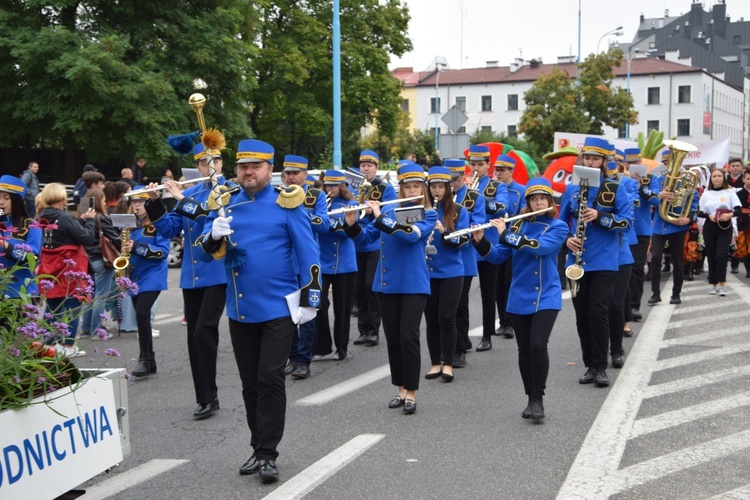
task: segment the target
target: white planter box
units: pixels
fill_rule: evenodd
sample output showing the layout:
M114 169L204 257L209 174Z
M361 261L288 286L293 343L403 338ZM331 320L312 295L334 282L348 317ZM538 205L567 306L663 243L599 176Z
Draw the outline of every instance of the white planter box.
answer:
M47 395L47 403L43 403L44 397L37 398L41 403L23 409L0 411L0 499L22 498L53 499L122 461L124 454L129 453L129 436L121 433L121 429L127 429L127 391L125 387L124 369L109 370L81 370L87 378L74 389L65 388Z

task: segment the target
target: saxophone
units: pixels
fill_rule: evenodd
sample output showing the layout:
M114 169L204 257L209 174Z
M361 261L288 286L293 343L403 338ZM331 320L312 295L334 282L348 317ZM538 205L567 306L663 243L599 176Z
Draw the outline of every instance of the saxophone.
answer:
M587 223L582 220L582 216L583 210L587 208L587 201L589 188L588 179L581 179L577 223L575 237L581 241L581 250L573 253L575 258L574 263L566 268L565 273L566 277L571 281L571 296L576 297L580 287L579 280L584 276L584 270L580 263L582 258L583 250L583 245Z
M364 179L359 187L359 191L357 199L358 204L362 205L368 197L372 184L366 179ZM361 209L358 219L363 219L366 214L366 209Z
M116 277L127 277L129 274L129 270L130 264L129 259L130 253L124 250L123 249L120 256L114 260L113 265L115 271ZM131 228L125 226L121 233L121 241L123 248L130 240L130 234Z
M675 194L672 200L663 200L659 207L659 215L665 220L671 223L675 223L677 219L687 217L691 209L692 201L700 180L699 175L695 172L690 170L680 173L681 165L688 153L696 151L697 147L682 141L668 140L663 142L669 148L670 154L662 192L670 192Z

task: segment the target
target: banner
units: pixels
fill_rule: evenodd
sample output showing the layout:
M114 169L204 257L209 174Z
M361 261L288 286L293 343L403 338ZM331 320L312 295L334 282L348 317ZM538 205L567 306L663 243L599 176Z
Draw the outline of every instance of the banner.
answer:
M712 163L716 163L722 166L728 161L729 155L729 148L730 142L729 138L724 138L705 142L697 145L698 150L694 152L688 153L682 164L686 166L695 165L703 165ZM661 158L662 151L668 148L658 151L657 158Z
M580 151L584 144L586 137L595 137L605 139L613 143L616 149L622 150L630 148L637 148L638 146L637 142L624 139L616 139L612 141L601 135L582 134L563 132L555 132L554 137L554 142L553 151L557 151L569 146L574 146Z

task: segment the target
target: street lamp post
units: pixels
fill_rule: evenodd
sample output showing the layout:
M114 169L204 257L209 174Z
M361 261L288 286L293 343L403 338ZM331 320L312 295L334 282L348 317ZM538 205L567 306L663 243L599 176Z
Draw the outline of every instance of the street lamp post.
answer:
M435 92L436 90L435 101L435 151L439 150L439 115L440 111L439 88L439 78L444 69L440 68L436 65L437 72L436 79Z
M619 31L623 29L622 25L618 27L605 33L599 40L597 44L597 48L596 52L598 55L599 51L599 47L602 40L607 36L611 34L612 35L617 36L621 36L625 33L621 31Z

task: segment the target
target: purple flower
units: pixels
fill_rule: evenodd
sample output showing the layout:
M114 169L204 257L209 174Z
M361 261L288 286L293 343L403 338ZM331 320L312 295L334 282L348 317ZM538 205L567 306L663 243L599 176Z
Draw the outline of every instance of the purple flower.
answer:
M94 347L92 351L93 351L94 354L97 354L99 351L98 347Z
M73 259L67 258L63 260L63 262L66 266L75 267L77 264L75 260Z
M95 333L99 339L106 340L108 336L108 332L102 328L97 328L95 331Z
M24 325L17 328L17 332L28 337L32 339L36 339L41 333L39 328L37 324L33 322Z
M9 348L8 351L11 356L15 358L18 358L20 354L20 350L18 348L12 347L13 348Z
M57 388L51 385L49 386L48 387L48 392L53 392L57 390Z
M20 384L20 378L17 376L13 376L12 381L13 379L13 382L18 384L19 382Z
M68 325L62 322L57 321L52 324L52 325L59 335L68 337L70 333Z
M127 381L128 380L131 378L131 375L128 373L125 373L124 377Z
M30 228L46 230L55 230L59 227L55 224L51 224L46 218L42 218L37 221L33 221L28 227Z
M109 319L108 315L104 313L101 313L99 316L102 321L108 321Z
M138 294L138 285L127 277L120 277L116 279L116 284L118 289L129 292L133 294Z
M108 348L106 349L105 350L105 354L108 356L114 357L118 357L121 355L120 354L116 349Z
M33 304L24 304L24 306L23 307L26 313L26 316L32 319L35 319L37 315L39 315L40 312L39 307Z
M46 377L41 376L37 378L36 383L37 384L41 384L45 382L46 381Z
M54 288L55 284L51 281L46 279L41 279L39 282L39 287L44 291L48 291ZM44 314L46 319L51 319L46 317L48 315Z
M20 243L20 244L13 245L15 249L23 251L27 253L32 253L33 255L34 251L33 248L27 244L23 243Z

